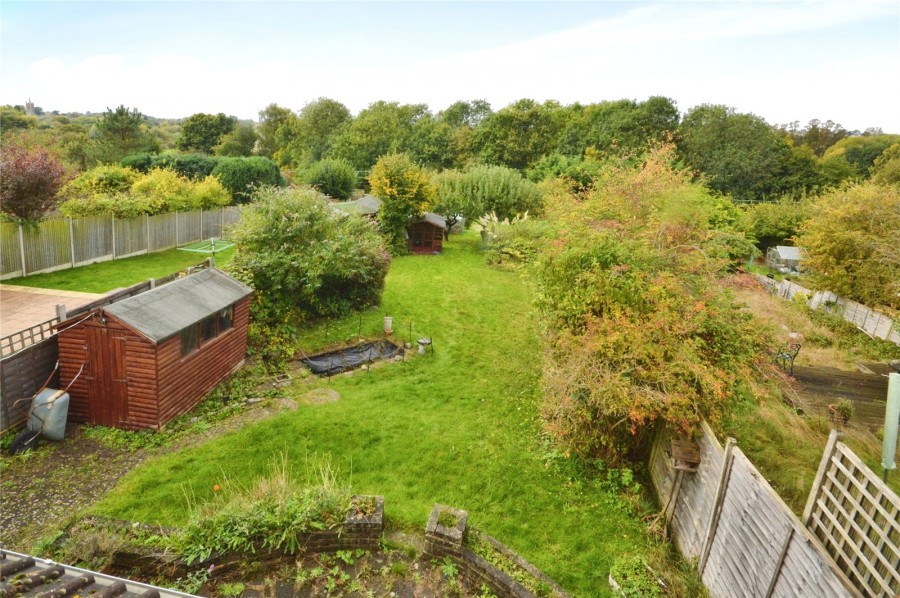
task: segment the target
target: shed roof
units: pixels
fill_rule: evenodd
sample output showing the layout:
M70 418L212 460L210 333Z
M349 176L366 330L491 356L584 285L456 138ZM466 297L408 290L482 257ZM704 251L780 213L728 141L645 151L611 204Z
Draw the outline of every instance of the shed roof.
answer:
M776 249L781 259L788 260L802 260L806 258L805 251L802 247L788 246L776 246Z
M439 215L434 213L429 212L425 212L421 217L411 222L413 224L419 223L426 222L433 225L445 230L447 229L446 219Z
M356 200L332 204L334 207L343 211L358 213L364 215L373 215L378 212L382 204L382 200L372 195L366 195Z
M252 293L252 289L216 268L209 268L133 297L128 298L103 308L104 312L115 317L157 343L248 296Z

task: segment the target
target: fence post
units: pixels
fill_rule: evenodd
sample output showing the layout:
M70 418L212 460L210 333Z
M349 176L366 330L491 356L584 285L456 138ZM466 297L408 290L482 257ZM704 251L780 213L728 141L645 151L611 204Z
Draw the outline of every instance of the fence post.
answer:
M115 215L111 216L112 230L112 259L115 260L116 258L116 236Z
M733 437L729 437L726 442L724 453L722 468L720 474L713 505L703 542L698 562L698 573L701 578L708 558L713 540L715 536L723 502L726 495L727 487L732 468L733 460L733 451L737 441Z
M199 240L203 241L203 210L201 207L199 210Z
M812 514L816 500L830 462L835 450L837 441L843 435L836 430L832 429L826 444L821 461L808 498L801 520L804 526L808 529Z
M178 231L178 212L176 209L175 214L175 234L176 248L177 248L179 244Z
M22 270L22 276L27 275L26 266L25 252L24 237L23 228L22 224L18 224L18 238L19 242L20 258Z
M57 317L61 323L66 320L67 312L65 304L56 304L56 311Z
M72 260L72 266L74 269L76 262L75 246L74 233L74 227L73 220L70 216L68 219L69 227L70 241L70 245Z
M151 236L150 229L149 214L145 214L146 232L146 248L148 255L151 251Z

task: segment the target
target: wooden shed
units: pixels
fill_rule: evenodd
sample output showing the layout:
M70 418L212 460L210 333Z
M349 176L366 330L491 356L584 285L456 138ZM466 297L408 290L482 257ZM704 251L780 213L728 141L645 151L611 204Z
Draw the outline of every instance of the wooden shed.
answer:
M442 252L442 244L447 227L446 220L439 215L426 211L421 217L411 222L407 228L408 236L408 247L411 252L417 254L429 254Z
M174 417L190 410L216 385L243 362L246 350L251 289L223 272L210 268L59 323L60 386L65 387L77 376L69 391L70 397L69 417L75 421L129 429L148 428L159 429Z

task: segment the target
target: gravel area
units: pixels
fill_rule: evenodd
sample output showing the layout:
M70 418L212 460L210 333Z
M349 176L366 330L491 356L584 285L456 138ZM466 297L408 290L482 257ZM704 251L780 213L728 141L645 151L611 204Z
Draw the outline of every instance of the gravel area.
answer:
M149 457L196 445L249 424L272 416L284 410L298 408L293 401L281 399L247 403L247 408L226 419L216 423L208 430L198 434L178 436L178 441L158 448L131 450L110 447L85 435L83 425L73 424L68 425L65 439L60 442L42 441L38 448L23 455L0 457L0 546L18 552L31 552L39 540L66 526L68 522L100 499L126 473Z

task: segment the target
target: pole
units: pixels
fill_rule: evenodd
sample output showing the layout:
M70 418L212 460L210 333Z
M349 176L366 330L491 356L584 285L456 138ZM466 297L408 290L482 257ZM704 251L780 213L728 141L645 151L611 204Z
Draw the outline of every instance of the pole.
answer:
M898 428L900 428L900 373L890 373L889 377L887 403L885 411L885 421L882 460L882 465L884 469L883 481L887 481L888 472L896 468L895 460L898 440Z

